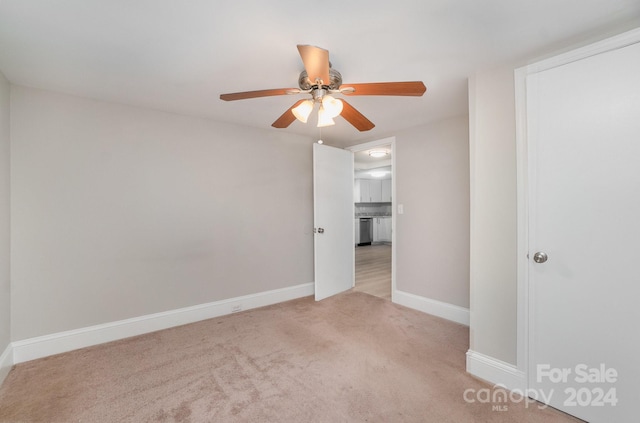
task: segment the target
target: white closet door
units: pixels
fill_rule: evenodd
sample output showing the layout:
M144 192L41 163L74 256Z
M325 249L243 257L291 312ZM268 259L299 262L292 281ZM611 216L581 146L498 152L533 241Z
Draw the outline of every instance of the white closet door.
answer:
M591 422L638 422L637 406L640 402L640 248L640 44L634 44L530 75L527 79L527 120L529 147L529 280L530 292L529 387L549 398L548 403L554 407ZM537 261L543 261L542 252L549 258L545 263L534 263L534 253L540 253Z

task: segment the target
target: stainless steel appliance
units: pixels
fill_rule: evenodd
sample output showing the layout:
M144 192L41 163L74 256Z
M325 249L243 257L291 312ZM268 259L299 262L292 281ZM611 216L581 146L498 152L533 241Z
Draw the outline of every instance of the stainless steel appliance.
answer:
M367 245L371 245L373 236L373 218L360 218L359 223L359 234L360 234L358 242L358 246Z

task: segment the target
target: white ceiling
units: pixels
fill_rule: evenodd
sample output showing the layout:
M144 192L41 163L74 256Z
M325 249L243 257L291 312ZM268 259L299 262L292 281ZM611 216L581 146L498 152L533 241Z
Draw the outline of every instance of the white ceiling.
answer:
M12 83L263 128L320 137L331 145L349 145L393 135L400 130L448 117L467 115L467 78L475 72L504 62L523 61L640 26L640 0L383 0L268 1L260 0L68 0L0 0L0 69ZM287 96L225 102L218 99L221 93L261 89L296 87L302 65L295 44L312 44L328 49L333 66L343 74L344 83L423 80L428 89L424 97L350 97L349 102L377 125L372 131L360 133L340 117L336 125L319 131L311 121L306 125L296 121L288 129L276 130L269 125L300 97Z
M368 179L391 179L392 175L392 158L391 154L392 146L389 144L354 152L354 174L355 178ZM388 152L387 156L376 158L369 155L371 150L383 150ZM385 175L380 175L380 172L385 172Z

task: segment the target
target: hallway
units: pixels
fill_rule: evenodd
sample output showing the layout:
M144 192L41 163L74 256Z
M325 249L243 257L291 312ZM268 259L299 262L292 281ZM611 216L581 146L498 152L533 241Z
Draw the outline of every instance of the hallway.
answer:
M392 245L380 244L378 245L360 246L355 249L355 284L354 291L364 292L387 300L391 300L391 271L392 265L391 261L392 255Z

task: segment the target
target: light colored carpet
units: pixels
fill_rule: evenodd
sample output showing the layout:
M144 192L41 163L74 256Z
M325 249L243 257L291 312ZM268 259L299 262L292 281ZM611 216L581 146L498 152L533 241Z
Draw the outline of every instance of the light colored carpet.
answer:
M7 422L454 422L571 422L576 420L552 409L539 410L537 406L519 402L506 404L508 411L492 411L492 403L466 403L463 397L465 389L481 389L490 387L465 373L465 353L468 348L468 328L403 307L364 293L350 292L316 303L310 298L296 300L19 364L11 371L0 390L0 421Z

